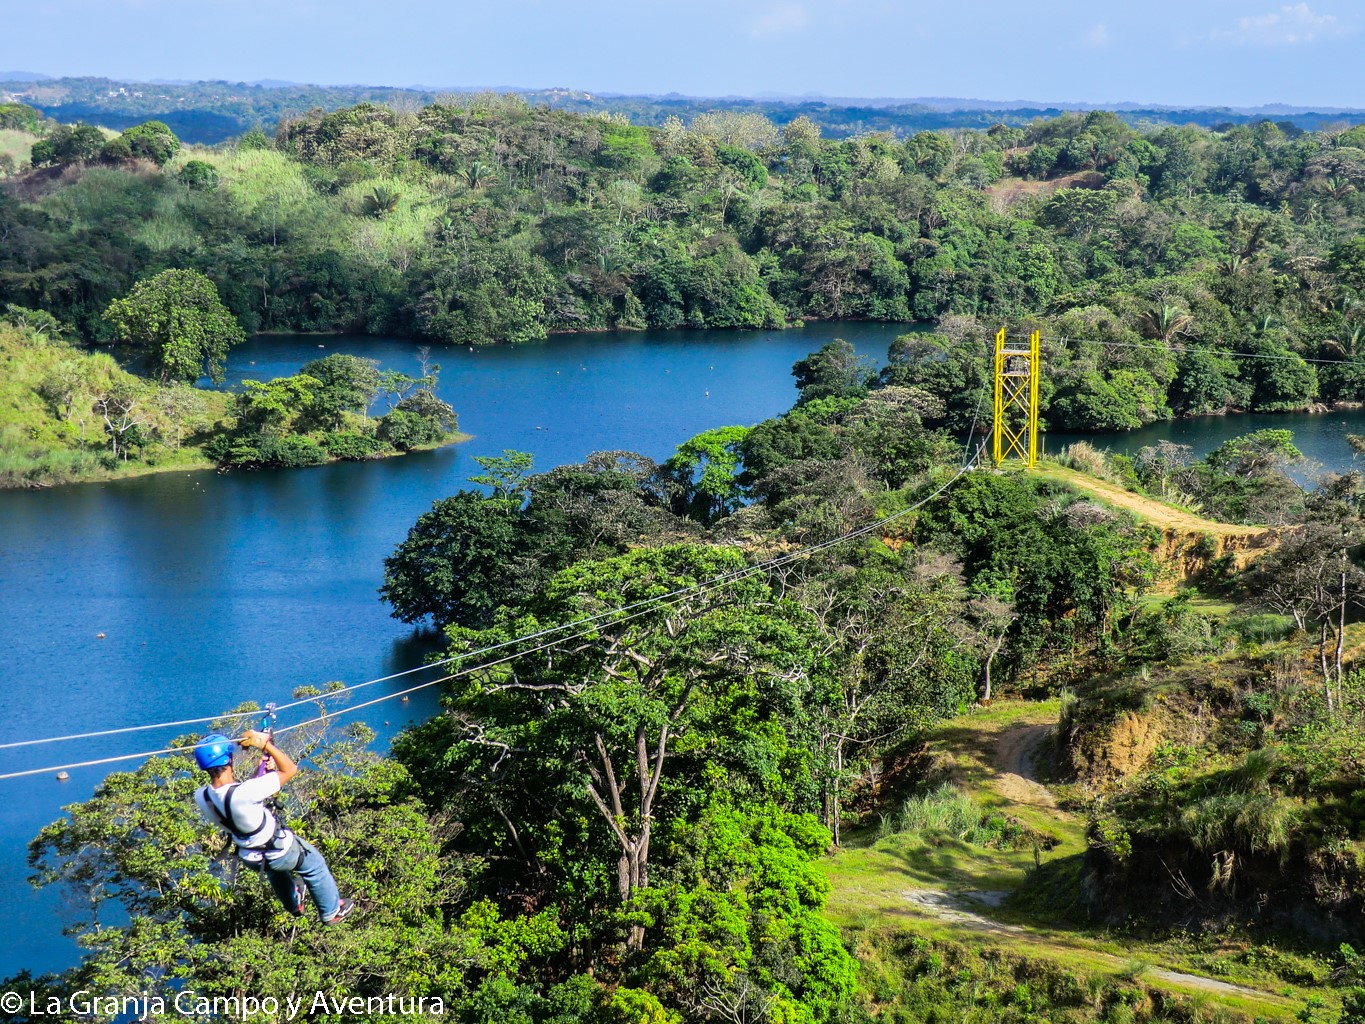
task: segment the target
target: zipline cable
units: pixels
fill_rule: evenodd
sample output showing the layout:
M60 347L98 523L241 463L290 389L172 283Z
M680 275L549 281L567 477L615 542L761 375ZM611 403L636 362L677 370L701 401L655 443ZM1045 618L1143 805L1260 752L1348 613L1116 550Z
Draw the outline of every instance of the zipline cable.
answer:
M262 713L258 711L224 713L226 714L177 721L119 728L61 736L9 742L0 744L0 750L52 743L108 736L159 729L201 724L217 721L248 717L257 717Z
M1301 356L1296 353L1258 353L1193 346L1177 351L1166 346L1156 339L1140 342L1103 341L1096 339L1083 339L1054 336L1044 336L1044 341L1049 341L1117 348L1146 349L1177 355L1187 352L1196 352L1225 357L1284 361L1297 359L1309 364L1334 365L1363 365L1357 360ZM1025 340L1024 335L1012 335L1010 340Z
M552 641L529 650L512 653L492 662L484 663L365 702L322 714L312 719L279 729L276 733L284 733L362 709L525 656L595 633L598 620L633 609L634 613L618 621L628 621L667 601L676 601L692 593L705 593L864 535L902 518L933 500L950 488L974 465L984 448L984 441L970 461L930 494L907 508L837 537L693 585L535 633L419 667L429 668L464 660L556 632L592 624L592 628ZM35 769L0 774L0 781L47 773L128 761L184 751L186 747L169 747L156 750ZM383 680L374 680L348 688L324 693L284 706L293 707L340 695ZM253 716L259 712L239 712L227 717ZM197 724L215 719L196 719L183 724ZM132 729L147 729L155 726L141 726ZM415 670L384 678L389 679Z
M722 582L737 574L765 569L857 536L868 530L893 521L910 510L904 510L877 523L818 545L814 545L767 563L760 563L705 581L599 613L586 619L550 627L460 656L441 659L363 682L325 692L322 696L334 697L424 671L440 668L455 661L493 652L569 629L581 623L595 621L695 591L715 582ZM184 720L125 727L59 736L0 743L1 750L148 731L256 716L260 711L244 711ZM277 705L277 713L311 703L317 698L312 696ZM969 457L962 468L967 469L976 457L970 454L971 433L967 442ZM984 385L978 396L978 411L984 390Z

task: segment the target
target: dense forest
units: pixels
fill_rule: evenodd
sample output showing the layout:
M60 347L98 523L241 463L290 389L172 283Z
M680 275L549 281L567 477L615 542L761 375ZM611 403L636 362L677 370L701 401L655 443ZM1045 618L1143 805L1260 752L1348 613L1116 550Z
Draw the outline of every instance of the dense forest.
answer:
M185 148L167 127L151 121L114 136L87 126L54 125L23 105L0 107L0 127L25 143L0 194L0 302L51 312L91 343L113 340L104 309L136 282L172 267L206 273L244 330L370 331L465 345L540 340L552 332L655 327L762 328L826 317L938 321L941 331L896 356L945 400L950 424L965 420L995 324L1045 332L1046 415L1053 428L1122 429L1176 415L1243 409L1274 411L1365 399L1365 239L1365 127L1306 133L1265 121L1218 131L1176 126L1135 128L1111 113L1070 114L1021 126L828 140L806 116L779 126L759 114L720 112L648 128L611 115L584 116L490 94L401 112L371 103L282 121L272 139L256 130L217 150Z
M384 595L399 618L442 626L449 664L442 713L402 735L387 758L366 753L364 728L295 731L288 742L311 761L292 791L291 821L320 846L363 910L338 931L290 918L251 871L233 872L221 835L198 818L189 797L199 781L187 756L160 757L109 778L31 844L36 883L69 890L85 959L63 976L5 982L46 997L304 997L304 1020L351 1019L311 993L362 1000L367 1020L635 1024L906 1021L1243 1022L1268 1018L1358 1024L1365 1007L1361 885L1365 685L1351 664L1365 577L1354 565L1365 501L1358 473L1303 490L1284 471L1300 456L1282 430L1234 439L1201 461L1168 444L1117 461L1081 444L1043 472L968 471L961 446L923 420L933 396L894 381L898 367L855 373L834 343L794 367L802 395L791 412L748 428L723 427L684 441L664 464L619 451L538 473L528 453L481 458L475 486L435 502L386 561ZM1031 707L1053 717L1051 783L1063 805L991 802L996 773L973 774L972 748ZM995 890L1012 928L984 937L975 911L908 915L909 898L967 899L928 886ZM1149 518L1161 498L1210 508L1201 533L1173 534ZM1148 499L1139 519L1089 492L1099 486ZM1181 988L1194 975L1153 972L1138 956L1222 982L1224 990ZM1271 509L1282 527L1274 538L1220 521L1256 518ZM1067 932L1067 945L1022 931L1023 924ZM174 1020L209 1020L189 1003Z
M328 112L360 103L374 103L407 110L436 103L463 103L474 90L311 85L283 82L132 82L93 77L42 78L28 82L13 74L0 83L0 98L25 102L61 122L89 122L120 130L150 120L163 121L189 143L214 144L227 141L259 126L271 132L278 124L316 108ZM841 138L867 132L892 132L900 136L926 130L970 128L984 130L998 123L1017 126L1063 114L1063 108L949 99L766 99L594 94L575 88L501 90L532 104L582 114L621 114L638 124L661 126L670 116L689 121L701 114L719 112L762 114L780 125L806 116L831 137ZM1191 124L1209 128L1283 118L1287 126L1308 130L1365 122L1365 110L1342 110L1190 108L1146 107L1130 104L1118 111L1128 123Z

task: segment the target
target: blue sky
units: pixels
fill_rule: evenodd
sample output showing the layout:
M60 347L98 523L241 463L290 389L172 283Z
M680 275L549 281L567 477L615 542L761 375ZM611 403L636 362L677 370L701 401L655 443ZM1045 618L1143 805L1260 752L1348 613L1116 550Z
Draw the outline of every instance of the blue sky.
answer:
M0 41L0 69L127 78L260 79L391 85L569 87L598 91L720 95L961 96L997 99L1221 105L1289 104L1365 107L1365 7L1356 0L1149 0L1137 6L1079 2L1002 3L961 0L521 0L4 0L6 31Z

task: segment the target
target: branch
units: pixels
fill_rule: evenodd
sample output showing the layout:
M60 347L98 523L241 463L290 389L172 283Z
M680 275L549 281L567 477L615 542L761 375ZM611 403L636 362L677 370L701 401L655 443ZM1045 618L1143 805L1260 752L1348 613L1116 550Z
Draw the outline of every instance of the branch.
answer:
M614 771L614 767L606 748L602 734L598 732L594 737L596 747L603 764L612 799L612 804L616 817L623 820L625 816L621 799L621 791Z

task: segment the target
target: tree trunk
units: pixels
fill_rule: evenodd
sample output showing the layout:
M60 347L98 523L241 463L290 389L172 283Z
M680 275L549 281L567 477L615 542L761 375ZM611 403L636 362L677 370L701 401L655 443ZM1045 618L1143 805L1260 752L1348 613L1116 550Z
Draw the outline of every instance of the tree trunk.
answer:
M1005 629L1001 632L985 663L985 673L983 703L989 703L992 699L992 678L991 674L993 659L1003 647L1007 633L1008 625Z
M638 832L633 835L627 831L627 816L624 809L623 788L618 779L602 733L597 733L594 738L601 765L601 772L590 766L592 781L588 787L590 797L603 816L617 841L621 852L618 861L618 894L623 904L628 902L634 892L648 885L648 858L652 824L652 806L660 783L670 729L667 723L661 727L652 761L645 727L642 723L636 730L636 748L639 791ZM643 948L645 930L643 925L631 925L626 946L634 952ZM606 789L606 798L598 789Z
M1329 714L1335 714L1334 698L1331 675L1327 661L1328 619L1325 615L1320 620L1319 654L1320 668L1323 677Z

